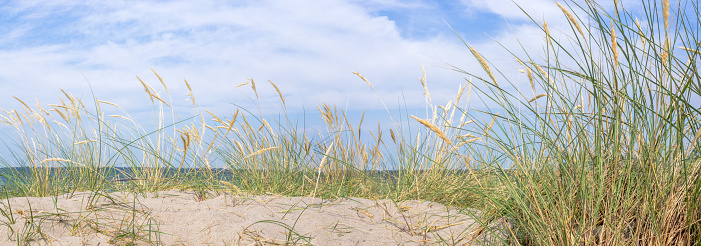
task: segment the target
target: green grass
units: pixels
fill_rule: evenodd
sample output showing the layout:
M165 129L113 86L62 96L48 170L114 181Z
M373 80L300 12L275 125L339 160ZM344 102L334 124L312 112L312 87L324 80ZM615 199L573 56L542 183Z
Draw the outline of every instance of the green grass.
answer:
M13 142L19 149L10 160L3 160L6 166L25 166L30 172L6 172L3 196L51 196L82 191L104 194L113 190L141 193L173 189L196 190L204 200L212 190L293 196L387 198L396 200L421 199L453 206L483 210L480 219L486 229L497 221L506 221L513 226L507 244L522 245L691 245L701 242L701 166L698 143L701 132L701 115L697 106L701 90L697 68L699 12L677 12L665 2L644 2L640 21L617 3L617 13L606 13L593 1L560 5L572 28L570 37L554 39L545 22L531 18L540 27L547 44L540 55L523 48L526 56L510 49L532 87L518 91L518 82L511 81L481 53L464 42L484 71L454 70L472 78L446 106L433 106L429 120L406 114L427 128L414 131L395 122L391 132L370 131L375 142L360 141L362 121L354 126L342 110L323 104L318 109L328 128L313 143L287 115L273 122L244 108L227 117L200 113L188 118L166 118L163 109L172 109L165 95L158 95L153 87L140 80L154 105L159 130L145 131L125 113L118 117L107 116L102 109L120 107L100 100L85 102L65 92L60 104L32 107L22 101L22 109L5 111L0 120L14 129ZM127 225L113 232L116 241L131 238L134 243L153 231L140 224ZM216 169L209 169L213 160L222 161L229 170L243 170L235 179L220 178ZM26 224L18 241L29 241L40 232L41 220ZM130 178L118 182L109 179L109 167L128 166ZM475 109L460 105L472 95L499 108ZM393 180L361 170L382 168L398 169ZM290 241L305 241L290 228ZM469 169L467 173L455 173L455 169ZM696 3L681 9L698 9ZM591 25L585 26L581 20L589 18ZM196 174L185 168L199 168ZM3 216L13 216L3 208ZM581 17L569 13L586 13Z

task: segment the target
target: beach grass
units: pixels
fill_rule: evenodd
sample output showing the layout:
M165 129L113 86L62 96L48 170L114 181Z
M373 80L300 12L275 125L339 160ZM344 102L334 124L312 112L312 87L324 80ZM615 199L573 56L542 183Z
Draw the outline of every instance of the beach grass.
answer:
M463 244L476 235L499 229L507 237L494 239L497 243L509 245L694 245L701 242L701 162L698 143L701 136L701 116L698 105L701 93L697 63L699 55L698 10L690 14L682 9L698 9L695 2L673 6L667 1L643 1L640 20L614 0L617 12L609 14L594 1L557 3L571 27L566 38L555 38L544 21L529 17L541 31L546 44L541 52L509 50L530 86L525 90L504 75L512 72L490 64L488 55L463 42L483 70L468 71L452 66L466 81L446 105L434 106L426 117L404 114L387 133L375 127L362 119L348 119L345 112L327 104L316 107L328 130L313 137L287 115L273 119L242 107L226 117L205 111L183 119L177 116L165 81L154 71L166 93L160 95L154 86L138 78L155 109L156 130L145 130L117 104L93 98L86 102L62 90L59 104L32 105L18 98L21 109L3 111L0 120L14 131L5 141L13 150L11 156L3 157L3 198L61 196L90 191L95 199L116 191L145 194L166 190L191 190L202 200L217 192L306 196L325 198L355 197L401 201L411 199L432 201L455 207L477 209L481 229L469 232L467 240L443 244ZM151 244L160 232L146 213L139 216L133 198L133 214L115 222L90 222L91 207L73 226L109 234L117 244ZM19 245L41 238L42 217L36 216L19 226L9 202L0 208ZM309 239L294 232L294 225L281 225L289 230L289 243L308 243ZM469 108L467 102L477 97L494 108ZM424 127L416 130L399 124L404 118ZM199 112L191 86L185 80L194 111ZM284 96L273 82L268 83L279 93L281 106L286 112ZM238 86L250 86L258 97L256 82L252 80ZM360 134L372 134L373 142L362 142ZM359 73L354 73L374 91L374 85ZM425 73L421 83L430 102ZM217 160L225 168L211 168ZM106 114L118 110L122 114Z

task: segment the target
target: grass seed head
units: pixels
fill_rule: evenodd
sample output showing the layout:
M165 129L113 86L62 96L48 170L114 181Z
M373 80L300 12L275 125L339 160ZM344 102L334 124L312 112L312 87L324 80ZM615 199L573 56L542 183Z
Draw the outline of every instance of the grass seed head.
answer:
M140 82L144 88L144 91L149 95L150 99L153 102L151 103L155 103L153 99L151 91L150 92L149 88L146 83L137 76L136 76L137 78Z
M614 55L614 70L616 70L618 65L618 57L619 55L617 49L617 44L615 28L613 24L614 24L612 20L611 23L611 45L612 51Z
M258 96L254 80L253 79L249 79L249 80L251 83L251 87L253 90L256 96L257 99Z
M580 26L576 20L576 18L563 6L560 3L556 2L556 3L569 20L575 27L582 37L586 37L585 36Z
M473 54L478 60L482 67L487 73L488 75L491 79L494 84L494 85L498 87L498 83L497 83L495 78L493 75L491 70L486 61L481 55L478 51L477 51L471 46L469 46L469 48Z
M282 94L277 86L270 80L268 80L269 82L275 89L278 93L281 100L283 104L284 105L285 105L285 101Z
M351 71L351 72L359 77L367 84L373 89L371 90L375 90L374 86L363 76L357 72Z
M537 100L538 99L542 97L544 97L548 95L546 94L540 94L536 96L528 101L528 103L530 103Z
M396 144L396 140L395 135L392 129L390 129L390 135L394 143ZM700 131L701 133L701 130Z
M644 35L641 27L640 24L639 20L636 17L635 23L636 21L636 26L637 26L640 38L643 45L643 49L644 49L645 43L645 35Z
M669 0L663 0L663 18L665 29L665 31L667 31L669 27L669 9L670 5L669 4Z
M419 78L423 88L425 92L424 94L426 97L428 102L430 103L431 101L431 97L428 89L427 88L427 83L425 70L423 64L422 65L422 71L423 77L421 77Z
M161 77L160 75L159 77L159 73L158 75L155 70L152 67L150 68L152 71L157 77L165 89L167 93L169 93L168 90L167 86L166 85Z
M435 133L442 139L447 143L450 145L452 145L452 143L447 137L444 132L430 122L429 121L418 118L412 115L410 116L420 123L428 128Z
M558 90L557 86L554 82L550 77L548 73L538 65L533 63L533 64L536 68L549 82L553 87L556 90ZM531 85L535 93L534 85L532 81L531 84Z
M185 78L184 81L188 90L188 94L187 92L186 96L190 96L190 99L192 102L194 108L196 104L195 105L195 100L194 95L192 91L191 87Z

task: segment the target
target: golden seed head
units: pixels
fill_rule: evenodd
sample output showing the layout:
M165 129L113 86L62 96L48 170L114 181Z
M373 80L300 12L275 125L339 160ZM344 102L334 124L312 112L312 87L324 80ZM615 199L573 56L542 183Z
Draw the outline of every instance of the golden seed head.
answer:
M534 93L535 93L535 89L533 76L531 70L529 69L525 70L527 71L527 76L529 80L530 84L530 85Z
M645 35L644 37L643 32L638 19L636 17L636 25L638 29L638 31L644 48L645 42Z
M268 80L269 82L275 89L278 93L281 100L284 106L285 102L285 101L282 95L282 94L277 86L270 80Z
M394 143L396 144L395 134L394 133L392 129L390 129L390 135Z
M167 87L164 82L162 78L157 74L155 70L151 67L152 72L155 74L165 89L167 93L169 93Z
M614 69L616 69L618 65L618 59L617 42L616 37L615 28L613 24L613 21L611 21L611 42L612 42L611 46L614 56Z
M351 71L351 72L359 77L374 90L375 90L374 86L363 76L357 72Z
M457 95L455 103L458 104L460 100L465 88L467 87L467 82L464 86L462 85L459 86L459 88L458 95Z
M185 95L187 96L188 94L190 97L191 102L192 100L193 107L195 107L196 103L195 105L195 100L194 95L192 91L191 87L185 78L184 80L189 92Z
M536 68L550 83L557 91L557 86L551 78L550 78L548 73L538 65L537 64L533 64ZM531 85L533 89L534 87L533 82Z
M427 101L430 102L431 102L431 97L429 92L427 88L427 83L425 70L423 64L422 65L422 71L423 77L421 77L419 78L423 88L425 92L424 94L427 98Z
M669 9L670 5L669 4L669 0L663 0L663 18L665 29L665 31L668 30L669 26Z
M496 119L499 114L498 111L497 113L493 118L493 119L486 129L485 132L485 134L488 134L496 120Z
M559 3L556 2L559 7L566 16L571 23L573 23L573 24L582 37L584 37L583 31L582 30L575 18L566 8Z
M452 145L452 143L447 137L444 132L443 132L437 127L430 122L429 121L418 118L412 115L410 116L420 123L428 128L435 133L442 139L447 143L450 145Z
M149 88L146 83L141 80L138 76L136 76L137 78L140 82L144 88L144 90L148 95L149 93L149 97L152 102L153 103L154 103L153 99L152 94L149 89ZM69 98L72 98L67 96L69 95L65 95Z
M542 97L547 96L547 94L540 94L536 96L528 101L528 103L530 103Z
M473 54L478 60L483 68L488 74L492 81L493 81L494 85L498 87L498 83L496 82L495 78L492 73L491 70L486 61L481 55L480 53L475 50L472 46L469 46L469 48Z
M254 80L253 79L249 79L250 83L251 81L251 86L256 96L257 99L258 96Z

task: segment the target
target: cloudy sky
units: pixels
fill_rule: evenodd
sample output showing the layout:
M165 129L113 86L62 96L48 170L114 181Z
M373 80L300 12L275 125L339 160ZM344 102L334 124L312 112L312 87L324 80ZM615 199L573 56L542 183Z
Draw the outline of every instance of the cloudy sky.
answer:
M24 0L0 3L0 97L0 109L20 109L13 96L35 104L36 98L44 105L59 102L61 88L88 101L92 96L119 104L131 114L154 111L136 75L165 96L165 90L150 69L154 69L166 82L173 105L185 111L188 107L184 78L190 83L201 112L205 109L224 115L233 114L236 105L255 110L254 94L250 86L234 87L251 79L256 82L259 100L265 114L278 112L280 103L277 93L267 81L273 81L284 95L288 112L316 112L316 105L325 103L352 111L367 110L384 111L380 98L391 111L399 107L424 108L425 100L419 79L424 65L433 104L444 104L454 96L463 80L462 75L447 69L451 65L478 73L481 69L454 31L513 79L528 84L517 71L516 62L497 42L518 50L516 38L535 52L542 52L543 35L511 0L463 0L459 1L397 0L287 0L223 1L211 0L189 1L118 1ZM567 31L571 28L553 0L517 0L535 19L547 21L551 30ZM374 85L374 91L351 71L359 72ZM604 8L612 9L612 3L603 0Z

